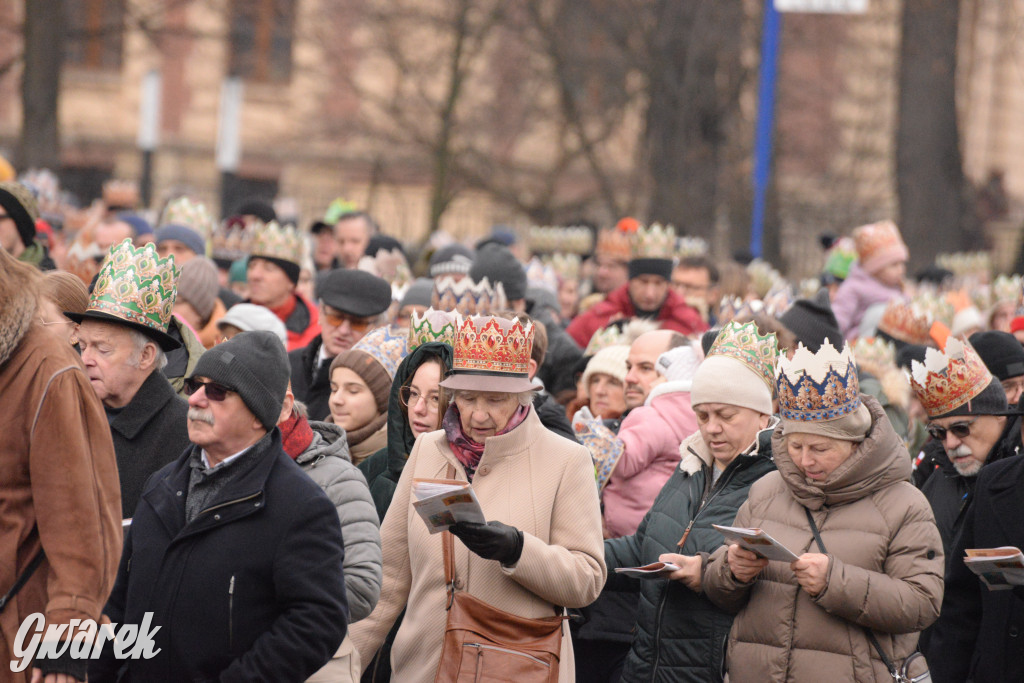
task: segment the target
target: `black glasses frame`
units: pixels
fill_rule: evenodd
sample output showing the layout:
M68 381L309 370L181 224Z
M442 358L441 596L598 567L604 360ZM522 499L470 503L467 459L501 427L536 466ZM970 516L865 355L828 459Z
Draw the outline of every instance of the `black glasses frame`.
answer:
M971 432L971 426L976 422L977 418L968 422L958 422L954 423L947 428L937 425L928 425L926 429L931 437L938 442L944 442L948 433L952 433L957 439L963 439L969 436Z

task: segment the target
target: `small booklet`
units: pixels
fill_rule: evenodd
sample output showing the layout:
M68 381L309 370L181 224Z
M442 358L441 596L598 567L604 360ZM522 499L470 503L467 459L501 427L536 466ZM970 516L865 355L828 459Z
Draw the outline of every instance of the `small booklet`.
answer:
M965 565L980 578L989 590L1007 590L1019 585L1024 585L1024 554L1016 547L1006 546L997 548L977 549L966 549Z
M644 566L636 567L617 568L613 571L638 579L654 579L667 578L673 572L681 568L674 563L656 562Z
M736 544L745 549L754 553L762 558L790 563L798 559L798 556L760 528L742 528L716 525L712 523L712 527L719 531L724 537L726 545Z
M426 524L431 534L442 532L457 522L466 522L487 523L474 490L468 482L455 480L440 480L414 479L413 485L414 507Z

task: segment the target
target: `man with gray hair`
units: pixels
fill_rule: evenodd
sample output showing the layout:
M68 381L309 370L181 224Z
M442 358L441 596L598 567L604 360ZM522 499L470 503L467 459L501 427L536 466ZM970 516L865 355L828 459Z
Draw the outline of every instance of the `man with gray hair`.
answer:
M152 244L136 249L126 240L113 248L102 267L85 313L64 312L80 326L78 334L82 360L92 388L104 406L115 449L122 495L122 518L130 518L148 477L181 454L188 444L186 425L187 404L175 392L162 371L167 362L165 353L181 345L166 332L176 292L177 273L172 256L160 261Z

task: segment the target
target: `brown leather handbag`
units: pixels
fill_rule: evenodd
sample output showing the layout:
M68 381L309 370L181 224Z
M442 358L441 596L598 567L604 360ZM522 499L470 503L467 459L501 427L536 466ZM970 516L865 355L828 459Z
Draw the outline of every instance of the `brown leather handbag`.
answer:
M464 591L456 591L454 575L454 536L445 530L442 540L446 585L448 594L447 621L441 656L435 679L435 683L489 683L494 682L535 683L557 683L564 616L525 618L496 608Z

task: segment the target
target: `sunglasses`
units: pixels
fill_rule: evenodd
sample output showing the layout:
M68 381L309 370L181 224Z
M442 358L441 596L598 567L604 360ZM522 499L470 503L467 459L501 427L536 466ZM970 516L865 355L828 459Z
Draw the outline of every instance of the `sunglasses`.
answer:
M347 314L324 310L321 314L326 322L335 327L341 326L342 323L347 321L351 330L357 333L362 333L367 331L374 323L376 319L374 318L367 319L354 317Z
M969 422L958 422L951 425L947 428L936 425L928 425L927 430L930 436L935 440L941 442L945 441L947 433L951 433L958 439L963 439L969 436L971 432L971 427L977 418Z
M205 389L206 398L211 401L218 402L224 401L229 392L237 391L220 383L210 381L205 382L192 378L184 379L184 387L187 394L192 395L201 388Z

